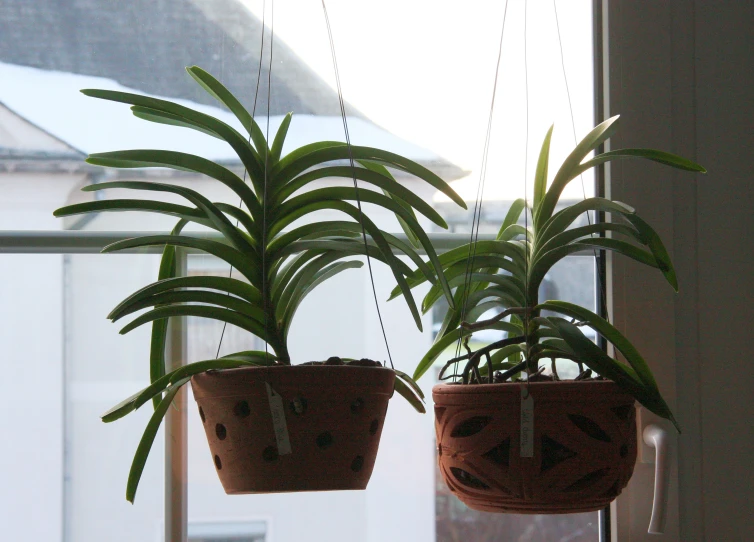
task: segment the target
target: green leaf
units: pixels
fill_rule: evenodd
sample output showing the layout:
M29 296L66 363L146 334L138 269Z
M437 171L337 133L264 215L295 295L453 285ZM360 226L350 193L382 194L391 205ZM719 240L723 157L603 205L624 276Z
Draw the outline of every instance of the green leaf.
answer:
M136 451L129 474L127 484L126 499L133 504L138 486L145 464L158 430L167 411L173 399L183 385L188 382L191 378L185 378L177 382L169 387L165 396L160 402L147 425Z
M447 224L438 212L430 205L411 191L390 177L381 174L370 169L345 166L335 166L331 167L324 167L302 174L291 181L276 194L276 201L282 203L296 192L315 180L338 177L351 179L355 176L357 180L363 181L376 186L389 193L388 198L392 196L395 201L402 205L404 201L408 206L402 206L407 210L414 208L423 215L442 228L447 229ZM353 192L351 199L355 199L355 189L348 187L339 187L342 193L347 190ZM359 197L368 190L359 189Z
M651 267L660 267L651 253L626 242L614 239L602 238L589 238L553 249L539 256L536 261L532 261L529 273L529 279L530 291L536 292L543 279L552 266L567 255L586 249L594 248L615 251Z
M412 377L415 381L422 377L431 367L438 357L450 346L459 340L459 337L465 337L474 333L472 330L457 328L449 332L433 344L428 351L420 361L417 366ZM494 329L508 331L508 322L499 322L486 329Z
M539 256L551 250L565 246L574 241L589 239L593 239L593 234L600 234L608 232L613 232L628 236L642 243L644 238L634 226L616 223L601 222L566 230L552 237L546 242L542 244L538 244L532 257L532 261L536 261Z
M603 153L584 163L578 169L576 175L587 170L609 161L625 158L643 158L679 169L695 172L704 173L708 171L702 166L692 161L670 153L653 149L641 148L630 148L628 149L619 149Z
M598 125L582 140L565 160L556 174L550 187L545 194L534 216L535 230L540 230L544 223L551 217L563 190L568 183L580 173L579 167L583 159L598 146L612 136L617 129L618 116L614 116Z
M544 139L539 156L535 174L533 202L533 206L534 212L536 212L546 192L548 171L550 143L554 125L551 125Z
M498 233L498 239L500 239L504 232L510 227L518 223L520 217L526 206L525 200L520 198L513 201L505 217Z
M647 245L654 256L658 266L671 286L678 292L678 286L677 279L673 264L667 251L659 236L652 227L635 214L625 215L625 219L629 221L637 230L642 238L642 242Z
M413 247L421 248L421 242L408 225L400 216L396 216L399 224ZM357 162L368 169L369 169L393 180L394 178L387 168L380 164L364 160ZM392 198L416 218L416 216L412 207L407 203L401 200L394 195L384 190L383 191L386 195ZM443 227L447 230L447 224Z
M109 423L115 421L140 408L143 404L157 396L158 407L163 390L172 383L184 378L213 369L222 369L235 368L248 365L265 365L274 364L275 356L269 354L270 362L264 359L264 352L252 352L252 354L259 354L263 356L250 356L245 352L241 352L213 360L200 361L185 365L157 379L149 385L111 408L101 416L102 422Z
M270 155L270 164L267 166L273 166L279 162L287 133L291 122L293 113L289 111L284 118L278 130L273 143Z
M202 290L183 290L158 293L151 296L144 296L123 306L118 310L110 313L109 318L115 322L128 315L142 309L154 306L172 306L183 303L198 303L217 306L229 309L256 320L263 325L265 314L259 306L230 295Z
M228 309L199 305L171 305L173 306L158 307L141 315L120 330L120 334L125 334L146 323L159 319L165 319L178 316L192 316L206 318L226 322L248 331L259 338L268 342L275 348L277 344L268 334L260 323L250 317Z
M563 209L551 217L539 230L537 234L536 243L540 246L556 235L566 230L573 222L577 218L582 214L591 210L610 212L622 216L634 214L634 208L623 203L602 198L594 197L573 204Z
M189 128L211 136L224 142L224 139L218 133L203 126L178 115L143 106L134 105L130 109L135 117L155 123L178 127Z
M254 217L261 217L261 206L256 196L252 190L242 179L226 168L209 160L194 155L173 151L136 149L92 154L87 157L87 163L100 166L127 169L151 167L162 167L182 171L188 171L205 175L219 181L232 190L243 201ZM96 190L97 188L87 188L87 190ZM95 187L100 185L89 185Z
M260 273L259 269L253 261L241 252L223 243L181 235L152 235L123 240L110 244L101 251L105 253L135 248L164 245L170 245L191 248L203 251L213 255L225 261L241 272L254 286L258 287Z
M238 250L252 254L256 252L252 245L214 204L196 191L182 187L160 183L135 181L114 181L85 186L82 191L94 191L112 188L119 188L173 193L180 195L195 204L212 222L215 228L221 232L227 239L233 243Z
M375 162L405 171L423 180L442 192L461 207L466 209L466 205L463 199L444 181L438 176L426 168L415 162L399 155L386 151L369 147L353 146L349 147L343 143L323 142L323 147L313 147L291 160L282 160L273 170L276 186L281 186L293 178L311 167L325 162L354 159L358 161L365 160Z
M414 393L410 387L399 378L396 377L394 381L394 390L400 395L405 398L408 403L419 413L425 413L426 411L422 400Z
M609 378L631 395L652 412L672 422L680 433L680 428L672 413L662 397L656 387L649 386L638 378L637 373L608 356L601 349L585 336L576 326L561 318L551 317L549 319L568 345L583 361L586 365L600 374Z
M153 212L176 217L194 222L210 228L216 229L213 223L208 219L204 213L197 209L181 205L163 202L139 199L114 199L110 200L98 200L65 206L54 211L54 217L64 217L90 213L107 212L123 212L132 211Z
M161 111L171 114L174 121L176 116L184 119L187 127L199 129L203 132L210 131L230 144L249 172L257 191L261 193L263 174L262 164L257 152L241 134L225 123L211 116L169 101L124 92L96 89L82 89L82 93L88 96L111 101L146 107L157 111Z
M262 156L269 152L266 140L259 127L253 118L238 100L229 90L210 74L197 66L191 66L186 69L190 76L212 96L229 109L236 117L251 136L256 147L258 153Z
M341 200L355 199L355 191L344 187L332 187L312 191L302 195L294 197L281 206L271 227L273 234L281 229L286 225L312 211L327 208L339 210L351 216L356 220L363 223L369 234L374 237L375 227L370 226L371 221L354 207ZM402 217L420 240L438 277L447 298L452 306L452 295L442 273L441 259L437 255L427 235L412 215L390 198L369 190L359 190L360 198L363 202L372 203L383 207ZM410 288L402 286L403 279L397 277L394 265L389 264L404 294L410 296ZM421 325L417 310L414 316L420 329ZM376 244L381 242L375 237ZM411 305L408 296L406 300Z
M168 325L168 320L153 321L150 339L150 382L154 383L165 375L166 365L166 348ZM177 274L176 250L174 246L166 246L163 251L158 274L158 281L165 280L169 280ZM188 222L185 220L179 220L171 232L171 235L179 235ZM155 410L159 407L159 397L153 400L153 406Z
M396 369L393 369L397 377L401 379L410 386L416 395L423 400L426 398L423 392L416 382L407 374L403 372Z
M303 286L291 301L286 311L283 321L283 327L284 337L287 339L288 332L295 312L303 300L317 285L347 269L361 268L364 263L357 261L349 261L335 263L317 272L306 287Z

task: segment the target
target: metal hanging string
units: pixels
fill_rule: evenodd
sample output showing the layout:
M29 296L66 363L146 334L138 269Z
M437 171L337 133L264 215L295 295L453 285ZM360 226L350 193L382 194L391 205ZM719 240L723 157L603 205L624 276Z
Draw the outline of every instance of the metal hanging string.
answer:
M474 267L473 263L476 252L476 241L478 240L479 228L481 221L481 211L486 175L493 116L500 63L502 54L505 25L507 16L508 0L506 0L504 10L493 88L480 171L480 180L478 184L472 221L469 248L462 292L461 322L465 321L470 286ZM460 332L456 348L456 357L459 357L464 335Z
M573 110L567 75L565 67L564 56L556 1L553 0L553 6L558 40L561 64L568 102L570 114L574 144L578 144ZM598 302L605 318L609 323L609 316L606 305L606 290L599 271L596 275L600 298ZM587 200L583 177L583 174L579 174L582 190L584 200ZM588 210L586 215L589 226L593 225ZM592 249L596 261L598 257L598 249Z
M355 163L353 157L345 107L340 80L335 51L334 41L327 9L325 4L325 0L321 0L327 29L332 59L341 114L349 157L350 166L353 173L353 182L360 219L359 223L361 227L362 236L375 305L389 361L392 368L394 367L386 333L384 326L375 285L366 231L363 221L363 214L357 181L355 171Z
M264 306L264 329L267 330L268 326L268 314L270 310L267 288L266 263L267 235L267 207L268 175L269 145L269 136L271 101L271 78L273 62L274 28L274 0L271 0L271 15L270 46L268 72L267 107L265 142L265 152L264 175L262 214L263 218L262 241L262 270L263 274L262 281L262 298ZM265 336L265 358L268 359L269 355L269 344Z
M262 34L260 44L259 62L251 117L253 121L255 115L261 77L261 69L263 61L264 47L265 24L266 4L266 0L262 1L263 6L261 26L262 26ZM224 322L219 342L216 353L216 359L218 358L228 322ZM247 177L247 170L244 166L243 175L243 181L246 185ZM271 41L270 48L272 52L272 33L274 29L274 19L271 26ZM251 144L251 126L249 126L249 131L248 144ZM231 264L228 277L232 279L233 268ZM243 209L243 201L241 197L238 207ZM269 102L268 104L268 127L269 125ZM271 71L272 61L271 57L269 71ZM236 223L236 228L240 224L237 218ZM224 69L224 57L223 55L222 65ZM269 82L268 84L268 95L269 93ZM266 348L267 344L265 340Z
M528 197L528 153L529 131L529 100L527 34L528 1L524 0L524 21L523 36L525 84L525 103L526 119L525 142L524 205L525 234L524 247L524 254L525 272L524 291L526 304L528 305L529 299L529 250L530 245L529 240L528 218L529 214ZM524 329L525 336L527 337L525 358L528 362L529 351L528 345L529 321L530 317L529 310L525 310L523 315ZM527 363L526 367L527 371L527 376L526 385L527 387L526 398L529 394L529 386L531 373L531 369Z

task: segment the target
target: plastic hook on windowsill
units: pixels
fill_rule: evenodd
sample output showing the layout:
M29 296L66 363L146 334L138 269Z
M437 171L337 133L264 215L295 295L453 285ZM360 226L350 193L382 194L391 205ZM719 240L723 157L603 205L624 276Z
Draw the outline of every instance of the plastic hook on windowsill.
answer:
M643 431L643 439L645 444L655 449L655 470L654 495L651 518L648 530L648 534L664 534L667 503L667 480L668 442L669 437L668 432L656 424L648 424Z

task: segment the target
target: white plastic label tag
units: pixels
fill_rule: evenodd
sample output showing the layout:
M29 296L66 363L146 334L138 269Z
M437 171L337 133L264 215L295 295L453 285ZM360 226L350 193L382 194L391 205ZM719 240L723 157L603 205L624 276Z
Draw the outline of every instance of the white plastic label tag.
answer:
M265 383L270 407L272 421L279 455L284 455L291 454L292 452L285 416L285 410L282 397L267 383Z
M521 386L521 405L520 426L521 430L520 437L520 457L534 457L534 402L533 397L529 391L527 386Z

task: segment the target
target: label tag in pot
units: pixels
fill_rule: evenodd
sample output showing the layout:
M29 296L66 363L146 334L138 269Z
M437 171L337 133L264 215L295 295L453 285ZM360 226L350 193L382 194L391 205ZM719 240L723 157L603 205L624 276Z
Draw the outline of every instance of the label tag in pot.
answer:
M528 386L521 386L521 393L520 436L520 457L534 457L534 402L533 397L529 391Z
M266 382L265 382L270 408L272 421L279 455L284 455L291 454L292 452L285 416L285 410L282 397Z

